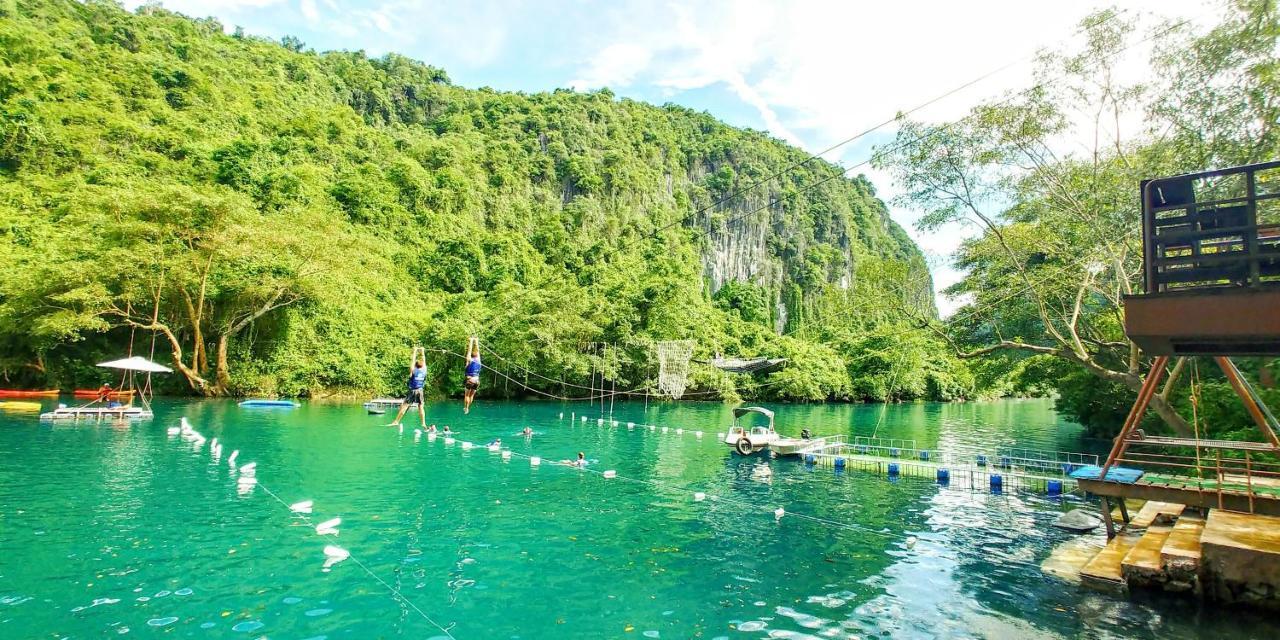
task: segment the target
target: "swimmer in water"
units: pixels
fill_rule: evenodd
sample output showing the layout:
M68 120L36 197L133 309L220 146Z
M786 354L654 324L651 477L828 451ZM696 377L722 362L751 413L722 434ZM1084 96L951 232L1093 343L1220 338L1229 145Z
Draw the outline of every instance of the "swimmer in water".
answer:
M489 443L485 446L492 448L496 447L500 447L502 442L500 438L496 438Z
M524 437L529 437L533 435L533 432L531 428L527 427L525 427L519 435L526 436Z
M443 434L446 435L452 435L452 431L448 425L445 425L443 429Z
M585 458L584 453L580 451L578 452L576 460L562 460L560 464L580 468L585 468L588 463Z
M438 430L437 429L435 424L431 424L427 429L426 432L429 433L434 433Z

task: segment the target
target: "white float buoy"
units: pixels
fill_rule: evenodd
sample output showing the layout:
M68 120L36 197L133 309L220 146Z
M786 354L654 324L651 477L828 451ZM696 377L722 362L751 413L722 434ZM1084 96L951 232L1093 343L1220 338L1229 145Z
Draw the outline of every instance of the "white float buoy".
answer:
M446 436L444 439L444 444L448 445L452 445L455 443L455 439L451 437Z
M665 427L665 426L661 428L662 433L668 433L669 429L669 427Z
M539 466L541 461L540 457L536 456L529 457L530 466Z
M706 494L702 492L694 492L694 501L699 502L705 500Z
M463 450L469 450L473 447L473 443L468 441L463 441L461 444Z
M588 420L587 416L584 416L580 418L582 422L586 422Z
M349 551L333 545L326 545L323 550L326 557L330 558L347 559L350 555Z
M785 511L783 507L778 507L774 512L775 518L780 519L785 515Z
M512 455L511 451L507 450L503 450L501 454L503 460L508 460L510 459Z
M239 451L234 449L228 458L228 465L234 468L236 459L238 457Z
M910 549L914 547L919 540L914 536L909 536L905 541L907 549Z
M615 420L614 419L611 423L611 426L615 426L614 427L618 426L619 422Z
M427 437L428 441L431 442L436 440L437 436L438 435L434 432L428 432Z
M725 436L726 435L722 432L717 432L716 437L719 439L723 439Z
M415 429L414 432L414 438L415 442L420 441L422 433L419 429Z
M701 431L696 431L695 433L695 437L700 438L704 437L703 436L703 432Z
M601 419L597 419L597 425L603 425L604 421L602 418Z
M629 429L634 427L634 422L629 422L628 421L627 426Z
M296 502L289 507L292 512L297 513L308 514L312 513L313 504L313 500L306 500L304 501Z
M256 477L250 476L242 476L237 479L237 484L242 485L251 486L256 485L257 481Z
M315 527L317 535L338 535L338 531L337 527L341 524L341 518L339 517L321 523Z
M247 476L251 476L255 475L256 471L256 462L252 462L239 467L239 474Z
M604 478L615 478L617 474L616 475L616 470L607 470L602 473Z
M167 435L171 436L180 434L180 427L171 427L167 429Z
M560 412L558 415L558 419L563 419L563 412Z
M219 445L219 441L217 437L213 437L210 443L211 448L217 448Z
M649 425L648 427L650 431L652 431L656 430L656 426L654 425Z
M684 432L683 428L677 428L676 430L676 434L682 435Z

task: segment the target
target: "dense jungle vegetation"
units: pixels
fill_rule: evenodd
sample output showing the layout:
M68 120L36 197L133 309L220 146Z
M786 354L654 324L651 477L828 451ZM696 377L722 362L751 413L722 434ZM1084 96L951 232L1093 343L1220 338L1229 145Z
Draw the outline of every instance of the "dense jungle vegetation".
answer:
M617 99L610 91L521 94L454 86L444 71L400 56L370 58L361 52L313 52L291 37L282 42L226 33L222 24L148 6L132 14L109 2L0 0L0 376L5 386L91 386L103 379L91 363L132 350L176 367L167 390L212 395L389 392L400 389L411 345L460 351L471 333L504 359L487 362L541 392L584 396L570 385L650 386L658 370L652 346L658 340L693 339L698 360L716 353L790 358L784 371L754 379L694 365L689 397L807 400L955 399L974 395L973 375L903 308L933 318L932 288L922 256L862 177L831 179L840 169L820 161L799 165L807 154L758 132L729 127L702 112ZM435 352L430 367L438 393L459 392L461 362ZM520 385L490 378L486 394L518 393Z

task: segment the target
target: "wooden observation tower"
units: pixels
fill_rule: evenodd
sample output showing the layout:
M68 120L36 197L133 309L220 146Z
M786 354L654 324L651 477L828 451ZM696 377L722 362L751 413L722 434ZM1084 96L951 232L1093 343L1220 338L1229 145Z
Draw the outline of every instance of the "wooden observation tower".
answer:
M1146 181L1141 184L1145 293L1125 297L1125 331L1147 355L1155 356L1152 367L1104 464L1076 472L1081 488L1100 496L1109 535L1114 536L1110 501L1116 498L1126 523L1125 497L1273 516L1280 515L1280 466L1270 454L1280 454L1280 424L1233 362L1232 356L1280 356L1280 162L1270 162ZM1194 437L1149 436L1138 427L1172 360L1198 356L1211 358L1222 371L1256 426L1258 438L1252 441L1206 439L1196 428Z

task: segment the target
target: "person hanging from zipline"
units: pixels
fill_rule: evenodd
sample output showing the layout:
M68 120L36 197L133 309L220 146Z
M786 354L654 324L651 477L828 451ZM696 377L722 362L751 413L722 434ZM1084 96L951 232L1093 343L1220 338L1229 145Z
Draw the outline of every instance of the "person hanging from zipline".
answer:
M473 336L469 339L466 352L467 362L465 371L464 388L464 414L469 413L470 408L480 384L480 376L482 368L478 336Z
M417 405L423 430L426 430L424 391L424 386L427 373L425 365L425 348L415 347L411 356L410 365L410 372L407 382L407 394L394 421L389 426L399 426L404 415L411 405Z

